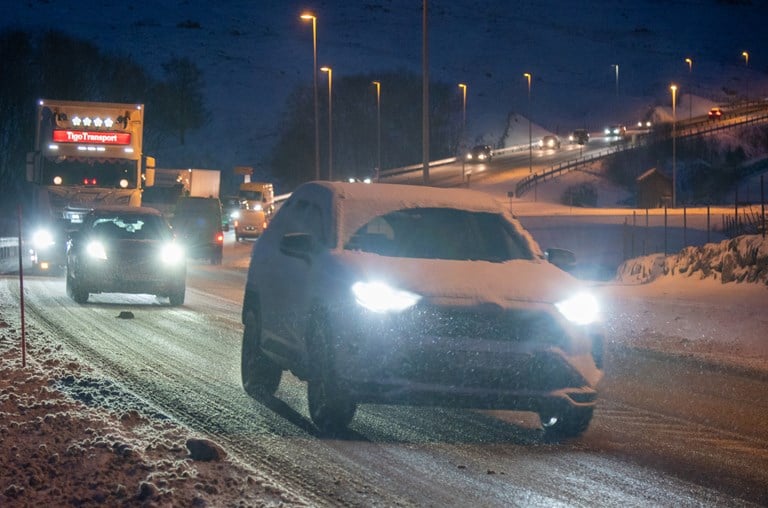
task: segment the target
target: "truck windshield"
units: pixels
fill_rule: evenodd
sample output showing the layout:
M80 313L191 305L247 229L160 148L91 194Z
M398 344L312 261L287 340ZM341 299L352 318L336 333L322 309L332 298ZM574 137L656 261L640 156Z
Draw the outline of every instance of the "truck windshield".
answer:
M62 160L42 159L42 185L81 186L88 186L106 188L137 188L136 178L137 168L135 161L127 160L108 160L68 158Z
M238 196L243 199L251 201L262 201L263 197L263 193L260 191L255 191L239 190Z

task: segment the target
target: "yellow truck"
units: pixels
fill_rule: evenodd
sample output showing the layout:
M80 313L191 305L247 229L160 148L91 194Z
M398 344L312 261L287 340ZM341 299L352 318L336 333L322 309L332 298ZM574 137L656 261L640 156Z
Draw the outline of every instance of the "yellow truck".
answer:
M275 210L274 199L274 191L273 184L264 182L245 182L239 185L238 196L241 201L247 203L248 209L253 210L263 210L268 220Z

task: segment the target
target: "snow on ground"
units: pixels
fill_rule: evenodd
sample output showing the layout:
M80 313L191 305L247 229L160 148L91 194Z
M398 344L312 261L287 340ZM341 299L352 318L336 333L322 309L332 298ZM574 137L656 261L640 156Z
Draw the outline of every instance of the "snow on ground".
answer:
M244 506L305 506L304 502L258 472L249 469L233 460L217 445L160 415L110 381L95 376L92 370L79 359L65 353L55 339L33 329L28 331L27 366L22 367L18 310L7 298L0 305L0 438L3 452L0 456L0 506Z

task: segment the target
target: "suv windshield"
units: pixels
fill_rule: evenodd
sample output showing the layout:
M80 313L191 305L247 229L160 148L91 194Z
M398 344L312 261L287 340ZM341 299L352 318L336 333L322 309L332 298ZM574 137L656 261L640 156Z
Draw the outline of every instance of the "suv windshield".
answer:
M101 215L94 218L90 228L90 233L97 236L114 239L149 240L170 240L172 237L172 233L161 217L154 215L141 215L137 214L125 215Z
M345 246L344 250L356 250L394 257L458 260L477 260L499 262L515 259L532 259L533 255L526 240L514 231L513 227L499 214L440 208L403 209L377 217L355 232Z

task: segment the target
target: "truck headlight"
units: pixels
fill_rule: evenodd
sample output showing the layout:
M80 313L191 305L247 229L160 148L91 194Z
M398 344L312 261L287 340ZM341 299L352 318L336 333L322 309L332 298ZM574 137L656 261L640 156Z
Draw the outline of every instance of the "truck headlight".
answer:
M555 305L559 312L567 319L577 325L587 325L593 323L598 320L600 312L599 304L596 298L591 294L587 292L581 292L567 299L557 303Z
M395 312L400 312L409 308L416 304L421 298L421 296L411 292L394 288L382 282L375 281L373 282L357 282L352 285L352 291L358 304L370 311L378 313Z
M86 247L86 252L91 258L105 260L107 259L106 251L103 244L99 241L91 241Z
M39 229L33 234L32 241L33 245L35 249L43 249L52 246L55 242L54 238L52 234L49 230L45 229Z

